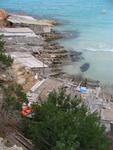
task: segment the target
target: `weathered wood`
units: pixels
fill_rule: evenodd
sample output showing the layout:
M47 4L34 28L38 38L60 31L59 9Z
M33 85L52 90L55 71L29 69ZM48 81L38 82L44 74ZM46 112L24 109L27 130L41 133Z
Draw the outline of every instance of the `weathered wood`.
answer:
M37 46L45 44L44 43L44 39L40 36L39 35L35 37L28 37L18 36L10 37L6 37L2 38L5 40L5 45L18 45L16 44L22 45Z
M40 50L41 52L43 48L41 47L43 46L35 46L21 45L5 45L5 48L6 52L23 52L36 53L40 54Z
M0 28L0 34L5 36L8 37L12 37L10 36L14 37L17 36L30 37L37 37L37 36L32 30L28 28L24 28L20 27L21 28Z
M21 144L28 150L33 150L33 146L32 142L21 134L20 132L16 131L17 132L12 135L20 144Z
M29 53L23 52L24 53L18 52L11 52L9 53L8 53L14 60L22 64L24 64L22 65L32 69L33 68L34 69L35 68L39 69L37 68L41 68L46 67L44 68L49 67L42 62L37 59Z

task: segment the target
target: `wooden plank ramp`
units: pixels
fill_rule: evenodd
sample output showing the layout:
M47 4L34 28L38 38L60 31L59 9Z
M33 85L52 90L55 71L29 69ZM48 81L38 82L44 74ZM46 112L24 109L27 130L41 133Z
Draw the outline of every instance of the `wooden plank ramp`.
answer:
M10 134L7 138L10 143L14 143L18 146L23 148L23 150L33 150L33 146L32 142L21 134L21 133L17 131L14 133Z

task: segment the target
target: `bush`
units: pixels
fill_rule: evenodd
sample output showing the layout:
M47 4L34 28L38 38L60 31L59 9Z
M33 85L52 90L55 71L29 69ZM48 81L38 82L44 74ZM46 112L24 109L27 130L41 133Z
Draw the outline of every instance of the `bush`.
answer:
M7 66L8 67L12 65L13 61L13 60L10 56L5 54L4 46L5 42L3 39L3 36L0 36L0 62L1 62Z
M19 112L22 108L22 104L25 103L23 102L28 103L28 99L27 98L26 93L24 93L22 87L19 85L15 83L12 83L12 84L7 87L8 88L4 87L3 90L4 88L4 99L3 103L2 108L3 109L8 112L14 112L12 111L19 110Z

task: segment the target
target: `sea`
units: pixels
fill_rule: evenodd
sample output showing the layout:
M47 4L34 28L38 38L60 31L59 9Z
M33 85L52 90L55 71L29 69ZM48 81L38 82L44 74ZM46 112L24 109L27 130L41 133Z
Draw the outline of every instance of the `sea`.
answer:
M104 83L111 84L113 84L113 0L0 0L0 7L12 12L21 12L29 14L35 16L49 18L54 18L60 21L61 25L55 28L60 31L64 31L76 35L77 33L77 36L72 36L73 38L66 39L64 40L60 40L59 42L68 49L82 52L84 59L78 62L74 62L63 67L64 71L69 74L74 75L80 74L88 78L99 80ZM90 65L89 69L85 72L84 73L80 71L80 66L84 64L85 63L89 63Z

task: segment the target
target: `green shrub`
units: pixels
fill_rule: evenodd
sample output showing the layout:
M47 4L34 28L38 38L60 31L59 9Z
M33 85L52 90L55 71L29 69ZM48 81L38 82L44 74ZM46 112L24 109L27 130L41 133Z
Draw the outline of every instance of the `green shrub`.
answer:
M10 56L5 54L5 50L4 47L5 41L3 40L3 36L0 36L0 62L1 62L8 67L12 65L13 61L13 60Z
M38 104L34 106L34 110L35 114L33 118L31 120L27 118L22 120L23 131L25 131L25 135L31 139L35 146L35 149L46 150L105 150L109 149L111 142L107 136L105 131L105 127L101 124L100 117L95 113L91 114L80 100L76 98L72 99L69 95L66 95L64 91L62 90L61 89L59 93L58 93L54 91L49 95L46 102L39 105Z

